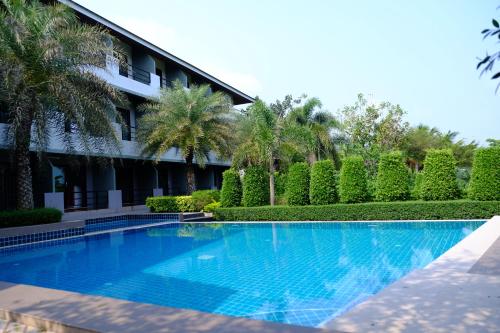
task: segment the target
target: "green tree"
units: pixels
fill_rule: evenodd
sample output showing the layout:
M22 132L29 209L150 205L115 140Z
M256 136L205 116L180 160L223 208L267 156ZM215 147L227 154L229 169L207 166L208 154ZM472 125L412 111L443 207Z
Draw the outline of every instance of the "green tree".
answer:
M195 177L194 162L203 168L209 159L209 153L213 152L220 159L229 158L234 142L234 115L231 101L228 96L221 92L209 93L210 85L192 85L189 90L185 89L180 81L175 81L172 87L161 90L159 100L141 105L140 109L146 113L140 119L138 129L138 139L143 145L143 154L155 157L157 161L170 149L174 147L180 150L185 160L187 169L186 179L188 194L192 193L195 189Z
M402 154L399 152L389 152L381 155L378 167L375 196L377 201L394 201L407 200L410 194L409 185L409 175L408 170L404 162Z
M427 154L424 163L423 179L420 192L423 200L449 200L458 198L460 193L456 176L456 162L450 149L440 149L442 150L430 149Z
M490 138L486 139L486 140L491 148L492 147L500 146L500 140L491 138Z
M323 205L332 204L338 201L336 181L336 172L334 164L331 160L322 160L314 163L311 168L310 191L310 203L313 205Z
M3 0L0 4L0 99L7 110L10 126L7 134L13 151L16 169L17 207L21 209L32 209L34 205L32 189L32 175L29 155L31 142L40 151L45 149L49 140L49 129L54 130L57 136L62 138L68 151L75 148L75 135L81 147L88 153L93 149L100 151L119 151L119 141L110 120L118 118L114 105L123 101L123 96L93 72L92 68L106 69L106 55L117 55L112 45L112 39L102 27L83 25L67 6L61 4L45 5L38 1L14 0ZM70 124L74 131L65 131L65 124Z
M495 64L500 58L500 50L491 54L486 54L478 63L476 68L477 70L481 69L481 76L485 74L494 70ZM497 39L500 34L500 24L496 19L492 19L492 27L482 30L481 34L483 35L483 39L489 38L493 38ZM495 72L491 78L493 80L500 79L500 72ZM497 92L500 85L500 83L497 87Z
M363 202L368 199L368 195L367 174L363 158L360 156L351 156L344 159L342 165L340 173L339 186L340 201L343 203L354 203Z
M311 139L309 133L301 127L286 120L286 117L275 112L261 100L257 99L253 105L240 117L238 129L238 133L239 143L233 155L233 163L235 166L254 165L260 165L265 166L268 171L269 179L270 204L274 206L275 200L275 177L276 165L281 162L288 161L298 154L303 156L306 152Z

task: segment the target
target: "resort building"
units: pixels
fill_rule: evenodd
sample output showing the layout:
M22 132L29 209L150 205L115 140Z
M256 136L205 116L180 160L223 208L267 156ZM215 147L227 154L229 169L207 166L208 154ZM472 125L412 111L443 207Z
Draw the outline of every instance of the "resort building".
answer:
M89 209L116 208L144 204L146 197L156 195L174 195L186 193L184 158L173 148L162 156L158 164L141 157L141 149L136 140L136 124L141 115L136 106L158 95L161 87L168 87L174 80L180 80L187 89L193 84L210 84L212 91L222 91L230 97L235 105L250 103L254 100L244 93L143 39L71 0L58 0L73 9L83 22L105 26L118 41L127 61L126 65L119 65L117 61L110 56L106 60L107 71L96 70L97 74L125 93L130 102L128 107L117 107L125 122L123 126L116 122L115 128L121 140L121 151L105 153L97 152L89 160L78 146L71 155L65 150L60 138L53 134L43 158L39 159L34 150L32 155L33 187L36 207L50 206L60 208L66 211ZM15 174L5 142L6 138L3 134L0 138L0 210L15 208ZM198 189L212 189L221 187L221 174L231 163L227 161L221 161L213 157L207 163L206 168L196 170L196 184ZM0 105L0 129L3 133L9 125Z

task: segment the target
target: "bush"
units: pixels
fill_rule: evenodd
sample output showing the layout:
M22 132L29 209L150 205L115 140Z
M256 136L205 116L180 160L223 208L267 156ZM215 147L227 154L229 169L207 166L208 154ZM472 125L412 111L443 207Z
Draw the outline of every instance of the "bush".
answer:
M471 179L470 181L468 190L469 198L476 200L500 200L500 147L492 147L479 149L475 153L473 163Z
M407 200L410 194L409 187L409 172L403 160L403 155L399 152L391 152L380 156L376 181L375 199L378 201L400 201Z
M423 180L423 172L417 172L415 176L413 188L411 192L411 195L412 199L417 200L421 199L421 192Z
M341 167L339 184L340 200L343 203L356 203L366 201L368 197L367 179L367 175L363 159L359 156L352 156L344 159Z
M372 220L435 220L458 219L485 219L500 214L500 201L482 201L454 200L452 201L415 201L393 202L376 202L353 204L339 204L320 206L313 206L297 207L285 206L242 208L222 208L215 211L216 220L241 221L347 221Z
M148 197L146 200L146 206L153 212L159 213L174 212L191 212L195 211L193 201L191 196L158 196L156 197Z
M275 172L275 193L277 197L281 197L285 195L286 189L287 178L288 174L284 172Z
M309 196L311 205L321 205L332 204L338 201L338 199L335 174L336 172L334 164L331 160L316 161L312 166L310 178L310 189Z
M53 223L60 222L62 216L62 212L56 209L52 208L38 208L40 209L27 210L5 211L0 212L0 228L14 227L23 226L28 226L32 225Z
M309 204L309 191L310 173L309 166L304 162L294 163L289 169L286 186L286 196L288 205L295 206L303 206Z
M194 206L193 198L190 196L178 196L174 198L176 198L176 202L178 209L179 212L192 212L196 211L195 204Z
M243 193L242 202L245 207L261 206L269 204L269 184L268 173L263 167L259 166L253 166L245 169L245 174L243 180Z
M193 202L195 212L196 211L201 211L206 205L211 203L214 202L219 202L220 200L220 191L218 190L197 190L199 191L194 191L191 195Z
M222 207L236 207L241 205L242 193L242 187L239 172L233 169L228 169L223 172L223 182L220 194L220 201Z
M217 209L221 207L221 203L219 202L213 202L208 204L203 208L203 212L212 213Z
M445 149L440 150L429 150L424 161L423 179L421 187L421 197L425 200L447 200L459 198L460 194L456 177L456 163L451 150Z

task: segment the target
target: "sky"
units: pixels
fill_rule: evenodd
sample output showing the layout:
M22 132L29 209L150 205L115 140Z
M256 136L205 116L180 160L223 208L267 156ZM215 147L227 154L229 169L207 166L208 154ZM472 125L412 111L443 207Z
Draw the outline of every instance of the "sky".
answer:
M270 103L287 95L318 97L323 103L323 108L335 113L344 106L354 103L358 93L363 93L373 102L387 101L400 105L407 113L406 118L413 126L421 123L436 127L443 131L459 131L459 137L484 143L487 138L500 138L500 91L495 95L496 83L476 70L477 58L500 48L496 41L482 40L481 30L491 26L492 17L500 18L499 2L491 0L429 0L409 1L387 0L329 0L272 0L214 0L210 1L194 0L76 0L82 5L252 96L258 96Z

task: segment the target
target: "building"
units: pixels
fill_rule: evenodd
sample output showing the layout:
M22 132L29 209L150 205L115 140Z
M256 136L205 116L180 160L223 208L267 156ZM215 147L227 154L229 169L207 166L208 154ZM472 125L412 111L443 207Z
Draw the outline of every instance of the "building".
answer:
M34 196L36 207L49 206L58 207L67 211L89 209L114 208L144 204L146 197L154 195L174 195L186 193L184 160L176 150L172 149L162 156L158 165L140 157L140 148L135 139L137 119L141 116L136 107L150 98L158 95L160 87L169 86L174 80L180 80L188 90L191 84L210 84L212 91L222 91L229 95L235 105L250 103L254 100L242 92L152 44L80 5L70 0L58 0L74 10L83 22L90 24L98 24L105 27L117 38L128 64L119 66L115 59L109 56L106 62L108 71L96 70L97 74L125 93L130 101L130 108L118 108L127 126L115 123L115 128L122 140L121 154L100 155L96 152L95 157L88 160L77 147L72 155L68 155L58 137L52 136L46 152L46 158L39 160L34 151L32 160ZM15 207L14 171L10 163L8 150L0 150L0 209L10 209ZM204 169L196 170L197 189L207 189L220 188L222 171L229 167L229 162L211 158ZM8 126L0 107L0 130L5 130ZM0 139L0 147L6 148L3 135Z

